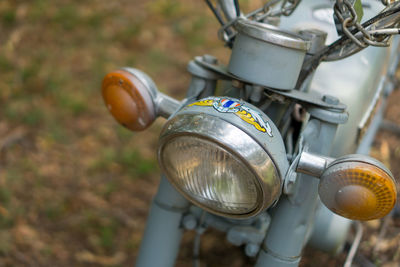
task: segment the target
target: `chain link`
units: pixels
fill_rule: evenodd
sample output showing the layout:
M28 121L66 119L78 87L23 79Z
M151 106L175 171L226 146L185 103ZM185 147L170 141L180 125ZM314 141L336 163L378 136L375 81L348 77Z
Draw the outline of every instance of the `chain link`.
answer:
M290 16L294 11L297 7L301 0L283 0L283 2L281 8L281 14L285 16Z
M393 3L399 0L381 0L382 4L386 6L388 6L388 5Z
M334 7L334 13L340 23L336 27L350 40L360 48L364 48L368 46L377 46L381 47L385 46L389 46L389 40L392 35L400 33L400 29L396 27L377 29L373 26L372 27L364 28L360 22L355 8L350 0L336 0ZM231 45L237 33L233 26L238 19L247 19L259 22L276 19L282 16L290 16L296 9L301 1L302 0L269 0L264 6L249 13L238 17L226 23L219 29L218 34L219 38L229 44ZM400 0L381 0L382 4L388 7L398 1ZM280 8L274 8L279 2L280 4Z
M219 30L218 34L219 38L227 43L232 42L235 37L237 33L233 28L234 23L239 19L243 19L244 18L252 20L259 22L263 21L269 18L277 18L281 16L290 16L294 12L301 0L269 0L264 6L249 13L243 16L234 19L228 22L222 26ZM282 2L280 9L274 10L273 8L278 2ZM227 32L232 32L228 36Z
M389 46L389 40L392 35L387 32L371 31L364 28L359 21L357 13L352 3L348 0L336 0L334 7L334 13L337 18L341 24L341 31L354 43L361 48L364 48L370 45L373 46L378 46L380 47ZM384 5L392 4L393 0L381 0ZM357 32L353 35L354 29L357 29Z

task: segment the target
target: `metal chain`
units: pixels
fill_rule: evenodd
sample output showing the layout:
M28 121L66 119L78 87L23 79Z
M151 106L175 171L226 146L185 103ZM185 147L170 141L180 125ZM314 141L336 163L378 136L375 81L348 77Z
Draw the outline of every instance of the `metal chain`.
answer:
M389 46L389 41L392 35L400 33L400 28L392 26L387 28L378 29L372 26L364 28L360 22L356 11L350 0L336 0L334 7L334 13L339 21L340 29L346 37L359 47L364 48L370 45L382 47ZM290 16L296 9L301 1L302 0L269 0L264 6L247 14L239 16L232 20L227 22L219 29L218 34L219 38L227 43L228 45L232 43L237 33L233 26L238 19L247 19L259 22L269 19L279 18L281 16ZM400 0L381 0L382 4L390 8L389 6ZM280 8L272 8L275 6L281 1Z
M389 31L381 32L383 31L369 30L365 29L358 20L358 16L354 7L349 0L336 0L334 7L334 12L338 20L340 21L343 33L354 43L359 47L364 48L370 45L373 46L377 46L381 47L385 46L389 46L389 40L394 31L388 32ZM390 4L393 0L381 0L383 4ZM351 33L354 29L358 30L356 34Z
M399 0L381 0L382 4L386 6L388 6L388 5L397 1Z
M281 7L281 14L285 16L290 16L294 11L297 7L301 0L284 0Z
M262 7L242 16L236 18L224 24L219 30L218 34L219 38L227 43L231 43L237 33L233 28L234 23L238 20L243 18L248 19L259 22L269 18L274 18L282 16L290 16L294 12L301 0L270 0ZM282 2L281 7L277 10L273 10L273 6L280 2ZM231 32L231 34L227 34L227 32Z

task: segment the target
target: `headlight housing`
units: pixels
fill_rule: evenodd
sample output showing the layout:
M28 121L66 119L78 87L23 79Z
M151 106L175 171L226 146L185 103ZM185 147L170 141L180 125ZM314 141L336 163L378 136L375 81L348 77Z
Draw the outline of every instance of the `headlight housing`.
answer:
M282 180L288 168L288 163L283 142L278 130L269 118L259 110L251 105L233 98L219 97L211 97L191 104L185 107L166 123L161 133L158 152L159 164L169 180L184 196L195 204L215 214L236 218L244 218L252 216L271 206L281 193Z

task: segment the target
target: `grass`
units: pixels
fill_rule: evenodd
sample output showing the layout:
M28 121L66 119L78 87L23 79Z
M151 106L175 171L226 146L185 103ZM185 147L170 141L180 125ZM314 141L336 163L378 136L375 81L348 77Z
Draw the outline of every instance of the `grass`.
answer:
M11 197L11 193L9 189L8 191L8 189L4 187L0 187L0 205L5 206L6 206L9 204Z
M100 243L101 247L107 250L111 250L114 246L114 241L116 233L117 228L118 226L114 223L107 223L106 225L102 225L99 230L100 239Z
M7 255L12 249L11 245L12 243L12 235L8 231L4 231L0 230L0 255ZM0 220L1 222L1 217Z
M79 7L73 4L66 4L57 9L52 22L55 24L61 25L64 30L71 30L81 25L83 21L82 20L79 14Z
M9 72L14 70L14 66L12 62L11 61L7 59L5 55L0 55L0 71L3 72Z
M16 21L16 14L15 10L9 9L10 10L6 10L0 14L2 22L6 25L9 26L13 26Z
M67 211L64 203L52 202L53 203L49 203L44 209L44 213L47 218L52 221L54 221L60 219Z
M139 177L145 177L159 171L155 159L150 159L146 158L137 150L127 147L120 150L113 148L108 147L99 151L99 155L92 163L90 169L95 172L111 171L115 169L114 166L118 166L118 169L122 170L127 174L133 179L137 179Z
M150 10L156 15L167 19L171 19L176 18L184 14L183 11L183 6L182 2L175 0L155 0L157 1L152 1L152 3L148 6L150 6Z
M59 107L71 113L72 116L78 116L83 113L87 111L88 107L87 103L85 102L86 98L82 95L78 93L76 94L72 94L60 93L55 97L57 97L56 101Z

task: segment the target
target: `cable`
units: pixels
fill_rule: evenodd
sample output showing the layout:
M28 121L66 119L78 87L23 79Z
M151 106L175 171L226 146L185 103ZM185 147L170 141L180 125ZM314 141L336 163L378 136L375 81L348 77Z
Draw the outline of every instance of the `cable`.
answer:
M394 14L400 11L400 5L399 7L388 10L379 14L362 24L362 28L366 28L381 19ZM338 46L342 45L348 38L347 36L343 36L327 47L325 51L322 51L320 58L321 59L322 59L324 55L334 50ZM351 32L353 35L360 31L359 30L354 28Z
M363 227L361 223L357 221L355 222L356 234L353 243L347 256L344 265L344 267L351 267L352 263L357 251L363 235Z
M333 51L337 49L337 47L343 46L347 42L351 41L347 36L343 36L328 46L324 48L319 52L314 55L309 61L305 63L305 68L301 71L298 80L301 85L306 79L318 66L325 56L329 54ZM393 8L381 13L370 19L362 24L362 27L365 28L388 16L390 16L400 11L400 6ZM354 35L360 31L357 29L354 29L350 32Z
M236 12L236 16L239 17L241 13L240 10L239 1L238 0L234 0L234 3Z
M205 0L206 3L213 13L217 19L219 23L220 23L222 27L223 25L224 27L225 23L221 15L217 9L213 6L210 0ZM229 48L231 48L233 47L233 43L234 37L231 41L226 44ZM225 32L228 36L232 34L233 33L229 30L231 29L225 29Z
M223 26L224 24L224 22L221 15L215 8L212 4L210 0L205 0L206 3L209 7L217 19L219 23Z
M203 226L206 215L206 212L203 210L200 217L198 225L196 229L196 233L194 241L193 250L193 267L200 267L201 265L200 257L201 239L202 234L204 233L206 229L204 225Z

